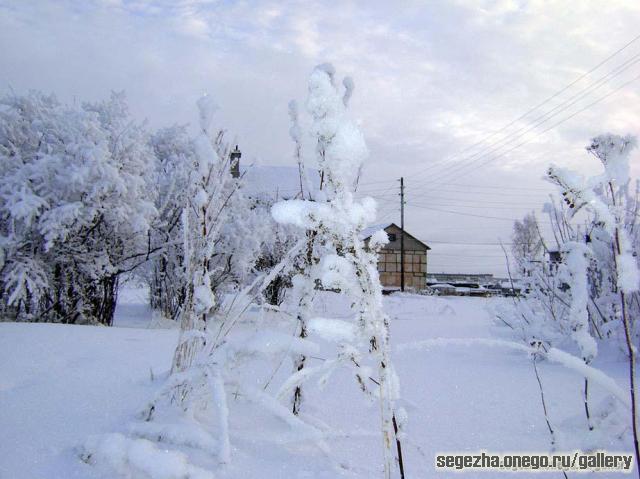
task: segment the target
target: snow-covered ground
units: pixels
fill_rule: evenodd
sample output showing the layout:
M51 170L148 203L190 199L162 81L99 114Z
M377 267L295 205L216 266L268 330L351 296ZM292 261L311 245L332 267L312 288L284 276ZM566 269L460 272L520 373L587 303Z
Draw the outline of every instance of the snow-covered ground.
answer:
M114 328L44 324L0 323L0 479L43 478L113 478L112 473L79 461L77 448L92 436L117 432L128 433L137 413L159 388L168 371L179 334L176 329L162 329L152 319L142 291L128 289L121 294ZM398 294L384 298L386 311L391 315L395 365L401 381L402 402L409 416L404 449L407 477L416 478L447 476L434 470L434 454L445 451L544 452L551 448L531 360L521 352L479 345L449 345L403 351L401 346L432 338L478 338L511 339L506 328L496 325L486 307L501 299L469 298L443 298ZM365 400L347 371L334 375L321 391L313 382L307 389L302 418L324 431L326 449L306 440L287 423L247 400L240 391L229 390L232 452L232 463L214 471L216 478L291 478L380 477L381 452L378 406ZM631 451L629 442L603 442L603 438L591 437L580 414L582 378L558 365L543 363L539 368L553 425L558 433L558 450L569 451L595 444L613 451ZM625 386L626 366L621 352L603 350L595 364ZM319 306L334 317L346 314L346 306L336 294L325 295ZM256 386L273 395L278 381L268 381L274 370L268 368L251 372ZM596 385L591 389L596 404L606 396ZM311 362L323 361L324 350ZM482 477L498 476L491 471ZM280 369L291 368L286 361Z

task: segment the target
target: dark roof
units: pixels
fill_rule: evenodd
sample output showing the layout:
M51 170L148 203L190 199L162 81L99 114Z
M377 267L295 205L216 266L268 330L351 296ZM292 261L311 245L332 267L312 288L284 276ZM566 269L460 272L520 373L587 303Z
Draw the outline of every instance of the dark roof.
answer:
M392 226L394 226L398 229L402 229L394 223L386 223L383 225L377 225L372 227L366 228L363 232L366 236L362 239L366 241L372 236L374 232L378 231L383 228L385 231ZM422 245L428 250L432 249L425 243L414 236L410 234L404 229L404 234L408 236ZM378 229L377 226L381 226Z

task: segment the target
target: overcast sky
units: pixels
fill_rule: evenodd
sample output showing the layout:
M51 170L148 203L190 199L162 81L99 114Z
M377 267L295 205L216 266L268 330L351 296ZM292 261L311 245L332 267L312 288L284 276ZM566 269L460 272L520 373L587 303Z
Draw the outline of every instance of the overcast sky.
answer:
M153 127L194 121L196 100L204 91L215 96L220 107L218 121L238 139L245 163L292 164L292 146L288 136L287 103L292 97L304 101L308 74L317 63L332 62L340 75L353 76L356 86L351 109L360 123L371 151L361 189L379 198L380 221L399 221L396 179L404 175L407 188L406 229L432 246L429 271L505 273L499 246L458 244L509 242L513 218L519 218L532 209L538 212L552 188L541 179L549 162L591 173L599 169L583 149L590 137L603 132L640 134L640 38L640 1L572 1L462 0L419 2L307 2L155 1L0 1L0 90L22 92L33 88L51 92L68 102L106 98L110 90L126 90L134 116L148 120ZM509 124L629 44L624 49L540 108ZM636 160L632 168L636 177L640 170Z

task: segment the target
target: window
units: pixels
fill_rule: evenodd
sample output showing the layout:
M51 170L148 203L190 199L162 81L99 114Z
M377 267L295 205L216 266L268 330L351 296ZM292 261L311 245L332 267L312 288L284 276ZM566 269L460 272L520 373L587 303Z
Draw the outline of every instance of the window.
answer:
M395 242L397 238L395 233L388 233L388 236L389 242Z

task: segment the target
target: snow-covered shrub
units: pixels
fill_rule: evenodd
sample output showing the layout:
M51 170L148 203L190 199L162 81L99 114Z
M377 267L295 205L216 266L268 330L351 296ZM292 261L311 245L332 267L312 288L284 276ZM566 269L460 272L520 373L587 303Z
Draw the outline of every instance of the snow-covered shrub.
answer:
M636 403L635 369L636 351L636 319L638 315L638 291L640 287L640 272L637 261L637 252L633 243L638 203L629 194L629 152L635 145L635 138L606 134L593 139L586 150L601 162L604 170L602 174L588 179L567 170L551 167L548 172L549 178L561 188L566 202L576 211L584 209L590 212L597 227L597 240L605 242L608 248L599 248L599 252L610 251L603 260L602 265L609 265L608 281L604 283L605 289L594 291L608 302L606 312L612 312L614 321L607 321L624 332L624 342L629 359L629 386L632 424L636 461L640 460ZM585 344L586 319L581 319L582 326L573 332L582 352L594 349L592 345ZM575 282L570 284L573 296L584 296L585 303L587 285ZM583 316L586 312L581 308L578 312Z
M616 338L624 340L623 324L621 320L622 305L619 294L623 285L635 284L637 233L638 186L631 193L627 157L634 140L613 135L603 135L594 139L587 150L599 159L604 167L603 173L592 178L587 178L561 168L551 167L548 172L549 179L559 187L563 201L559 204L552 199L543 209L551 223L552 241L546 240L540 235L535 219L530 219L528 230L539 248L531 258L514 253L524 290L519 314L511 320L527 339L544 341L550 345L574 335L577 294L583 296L580 315L586 313L589 334L596 338ZM638 303L628 296L624 304L632 319L639 313ZM514 242L522 234L524 221L514 227ZM631 334L636 336L637 332L631 323ZM579 274L576 267L585 272Z
M359 386L370 398L380 400L386 477L391 474L394 425L402 430L405 414L394 415L394 403L399 391L389 352L389 321L382 309L382 295L377 273L377 250L383 242L382 234L367 250L358 235L375 217L375 203L370 198L358 202L352 193L367 151L361 134L345 111L353 84L347 81L342 95L334 83L332 67L325 65L313 71L307 108L313 123L311 131L324 189L313 196L303 194L305 178L301 147L302 131L297 122L297 111L292 107L293 132L301 181L301 196L272 205L245 192L242 179L231 177L227 149L222 135L211 129L214 106L208 96L200 100L200 133L191 141L180 128L162 131L153 137L150 144L160 161L152 182L157 193L158 220L148 238L155 269L164 257L167 268L154 270L174 283L169 294L161 284L156 290L160 297L175 296L170 302L179 305L180 335L169 378L131 429L134 440L119 436L115 442L124 446L116 451L106 451L113 438L89 440L80 457L90 464L101 464L136 474L146 466L131 460L130 450L154 447L141 439L163 442L163 448L179 463L185 457L173 454L187 446L199 449L222 465L231 460L227 391L230 386L244 399L255 403L286 423L301 437L324 448L322 433L296 416L302 400L302 382L320 371L325 376L340 365L351 368ZM281 361L288 356L294 360L294 373L284 380L277 398L255 386L255 369L251 369L251 381L240 381L243 366L256 366L255 361ZM313 304L316 288L339 289L352 299L353 321L313 318ZM321 371L305 366L305 359L319 350L307 337L307 333L331 339L338 344L339 357L326 361ZM290 280L290 292L283 306L256 304L278 277ZM260 321L247 320L246 311L260 309ZM284 406L279 400L294 395L294 407ZM259 259L269 255L269 263L261 267ZM293 339L290 334L293 325L299 327ZM266 212L274 217L264 222ZM179 202L180 220L176 219ZM173 171L176 178L166 178Z
M394 403L398 396L397 381L389 355L389 319L382 308L382 291L377 270L377 249L384 244L382 240L366 249L358 234L375 219L375 203L370 197L358 201L354 196L354 190L364 161L368 153L362 134L348 114L347 108L353 89L353 82L348 78L343 82L344 90L340 91L335 81L335 70L331 65L325 64L315 68L310 76L307 109L312 121L309 133L315 144L315 156L323 181L322 190L312 199L294 199L275 204L271 212L278 223L296 226L307 233L307 247L298 261L302 271L293 278L293 297L297 305L294 312L299 324L298 334L300 338L315 334L338 343L339 356L329 364L341 364L352 369L359 387L366 393L379 399L381 407L381 421L384 450L385 477L389 477L394 462L392 448L394 433ZM336 319L312 317L314 294L317 287L339 291L350 298L353 322ZM300 355L294 363L294 374L281 390L281 395L293 392L292 409L297 414L302 402L302 382L314 374L305 364L305 355ZM298 145L301 132L296 120L294 139Z
M301 263L309 263L312 255L313 232L305 232L294 226L277 223L271 216L271 208L275 203L284 198L276 198L260 195L254 198L254 207L260 211L271 233L269 240L264 242L260 259L258 265L258 269L266 271L280 263L305 234L310 235L306 254ZM299 190L289 195L291 199L311 199L320 186L313 184L306 171L303 159L302 130L299 121L299 115L297 103L293 99L289 104L289 115L291 122L289 133L294 145L294 157L297 163L299 180ZM272 282L264 291L265 300L270 304L279 306L283 303L286 293L292 286L292 275L305 269L303 264L297 264L286 274L277 275ZM302 261L299 257L297 263Z
M519 264L523 284L524 295L515 301L514 314L510 317L502 312L501 319L512 327L524 341L545 351L560 345L574 345L586 366L597 356L598 341L619 340L629 356L630 378L630 404L635 405L635 344L638 336L636 320L640 311L638 292L640 279L637 256L638 238L637 234L638 186L630 194L629 153L636 143L633 138L608 134L595 137L586 148L604 166L601 174L588 178L563 168L552 166L548 169L547 178L559 187L564 206L552 202L544 206L551 222L556 247L550 249L540 235L540 242L546 255L536 260L520 259ZM594 427L589 407L588 378L584 378L584 407L589 429ZM640 458L637 445L637 420L634 406L632 410L632 420L636 449L636 458ZM523 231L520 223L516 228L516 236Z
M165 318L177 319L186 294L186 278L184 272L184 254L182 250L182 228L181 215L187 201L189 174L195 162L195 153L192 141L187 132L186 127L174 126L160 130L151 135L150 142L156 159L153 180L154 186L157 192L156 203L158 215L151 232L151 243L160 247L158 252L145 267L144 275L150 284L150 306L160 312Z
M280 225L274 222L270 225L270 239L263 242L260 256L256 265L256 270L267 272L280 263L295 244L300 240L301 236L298 231L284 225ZM292 273L277 275L271 283L265 288L263 296L265 301L269 304L275 306L280 306L285 299L287 292L292 286ZM264 210L265 219L269 224L273 221L270 216L268 210ZM258 208L262 208L261 204Z
M159 215L152 228L151 243L158 252L151 259L146 272L150 285L151 305L169 319L177 319L186 297L186 289L189 279L185 273L185 259L182 215L185 208L194 203L191 195L201 194L193 191L192 177L202 162L198 157L198 139L189 138L185 127L176 126L155 132L150 141L156 157L154 185L158 193L156 203ZM269 221L264 211L257 210L253 200L243 193L243 178L233 178L229 170L229 146L225 139L224 129L208 132L208 141L216 155L221 168L214 177L207 178L210 190L222 188L217 194L228 194L228 198L218 199L218 206L224 204L224 218L220 218L220 228L215 239L216 249L210 260L211 280L212 288L222 288L232 284L240 284L247 280L246 273L251 270L257 256L256 250L267 240ZM268 243L274 242L270 237Z
M548 246L540 234L535 216L527 215L523 221L514 223L513 246L512 251L519 284L522 294L514 300L516 311L508 305L504 305L499 318L514 328L520 338L527 344L540 344L546 347L561 346L564 339L569 336L568 312L571 299L567 286L568 272L564 263L555 260L564 253L563 248L564 241L560 242L554 252L550 253ZM547 212L553 211L556 217L564 219L563 212L555 210L555 205L549 204L545 207ZM569 236L565 235L566 241L574 237L572 232Z
M223 132L211 129L216 106L206 95L198 103L200 114L200 133L191 142L178 130L163 132L154 143L157 152L161 146L170 169L183 168L188 172L178 180L184 183L184 194L173 193L171 183L160 192L179 211L180 223L169 229L169 223L160 223L159 232L165 236L160 243L164 244L161 258L171 267L162 273L171 272L171 291L161 284L157 295L177 302L180 325L180 337L174 355L170 377L157 396L142 413L143 420L154 425L137 425L138 428L168 430L181 440L168 438L168 443L183 444L185 440L195 441L206 432L199 419L205 417L215 425L218 437L216 451L206 451L217 455L219 463L227 463L230 459L226 386L231 379L229 369L247 355L246 348L231 345L228 340L229 334L264 288L280 271L277 267L270 274L256 275L255 267L265 235L265 224L251 199L243 194L242 179L231 175L228 146L223 141ZM180 429L185 421L190 424L188 430ZM161 217L173 218L161 209Z
M131 121L123 93L113 93L108 101L72 107L62 104L54 97L35 92L22 96L10 95L0 99L0 246L2 250L0 266L0 314L19 320L112 323L119 275L143 262L148 251L148 230L157 212L153 204L153 194L145 180L145 173L153 169L153 155L147 144L147 133L144 127Z
M206 96L201 98L198 104L200 111L200 133L193 143L194 155L188 180L186 199L181 215L182 251L185 282L185 298L180 310L181 324L181 338L174 360L173 371L184 371L190 367L199 351L206 343L205 337L209 332L219 337L225 318L219 315L222 295L226 287L235 280L242 280L247 271L251 270L257 258L261 237L256 233L252 219L257 219L257 215L251 211L249 202L242 196L239 181L232 177L226 149L222 145L222 133L212 133L211 124L216 107L210 98ZM215 349L215 342L207 344Z
M543 241L541 237L537 219L533 213L529 213L524 216L522 221L516 220L513 226L512 243L511 249L514 260L518 270L518 274L525 275L528 267L531 263L540 260L543 249Z
M633 320L639 312L637 302L631 301L640 284L636 255L637 251L636 212L639 205L637 195L633 196L629 193L630 182L628 156L635 143L634 139L609 134L594 138L586 149L604 165L602 174L587 179L576 173L552 166L548 172L549 179L559 186L564 200L569 206L569 221L584 211L587 218L583 227L578 229L571 241L583 244L591 261L587 267L589 302L593 309L590 313L592 317L592 333L599 337L621 336L616 334L624 329L623 312L628 310L630 322L630 334L636 335ZM562 259L567 266L570 255ZM574 290L573 283L569 283L570 290Z

